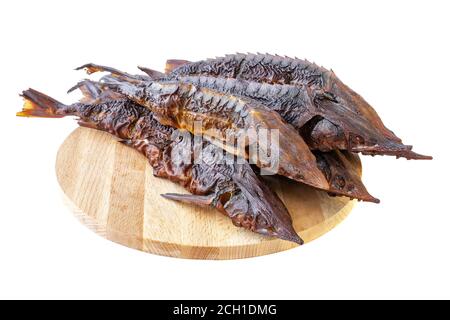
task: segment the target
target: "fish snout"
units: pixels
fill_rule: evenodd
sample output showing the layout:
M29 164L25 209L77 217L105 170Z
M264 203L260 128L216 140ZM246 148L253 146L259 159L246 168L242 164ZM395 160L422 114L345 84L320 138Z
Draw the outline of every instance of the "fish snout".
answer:
M359 152L365 155L387 155L399 157L403 157L409 160L410 159L430 160L433 158L430 156L419 154L413 151L411 145L405 145L400 142L395 141L391 140L385 140L372 145L355 145L351 147L351 152Z

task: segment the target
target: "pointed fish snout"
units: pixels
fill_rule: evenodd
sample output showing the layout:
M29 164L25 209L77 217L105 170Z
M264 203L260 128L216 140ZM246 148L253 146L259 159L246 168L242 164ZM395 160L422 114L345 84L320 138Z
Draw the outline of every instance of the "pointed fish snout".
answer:
M276 231L276 236L279 238L284 240L293 242L299 244L297 245L302 245L304 244L304 240L298 235L296 231L292 228L292 230L281 230L277 232Z
M370 146L356 146L352 148L351 152L360 152L366 155L389 155L398 157L403 157L407 159L426 160L431 160L432 156L423 155L412 151L412 145L405 145L401 143L392 141L388 141L386 142L380 143Z

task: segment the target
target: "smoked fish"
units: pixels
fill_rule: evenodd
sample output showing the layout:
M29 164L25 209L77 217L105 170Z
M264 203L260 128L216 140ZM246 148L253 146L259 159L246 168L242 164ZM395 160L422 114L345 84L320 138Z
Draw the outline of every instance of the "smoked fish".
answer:
M160 124L149 109L143 107L128 99L110 91L103 91L93 82L85 81L78 86L85 96L80 103L65 105L33 89L23 91L22 95L25 100L23 109L17 116L57 118L68 116L77 116L79 125L107 132L119 138L121 142L137 150L147 158L155 176L170 180L183 186L193 194L163 194L165 198L194 204L214 207L230 218L234 224L260 234L271 236L301 244L302 240L295 231L292 225L292 220L285 206L278 197L253 171L247 161L230 163L213 161L216 155L224 151L207 141L202 141L202 163L196 163L191 161L194 139L189 139L191 135L185 132L181 135L179 130Z
M359 95L342 82L332 70L328 70L306 60L267 54L233 54L218 58L189 63L184 60L168 60L166 70L170 72L167 78L175 79L181 76L194 75L203 75L221 78L230 78L272 84L300 86L306 91L311 108L303 109L293 106L296 102L292 100L286 106L286 112L295 112L300 115L299 124L308 122L307 128L311 131L312 139L308 143L315 149L319 149L323 151L338 149L370 155L390 155L412 159L431 159L431 157L418 154L412 151L412 146L406 145L390 130L386 128L376 111Z

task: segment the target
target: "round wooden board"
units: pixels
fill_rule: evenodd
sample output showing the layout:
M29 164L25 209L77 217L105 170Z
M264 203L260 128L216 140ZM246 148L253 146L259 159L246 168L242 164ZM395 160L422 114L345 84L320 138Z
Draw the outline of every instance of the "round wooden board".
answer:
M170 192L187 193L183 188L171 182L153 176L151 168L144 157L137 152L115 141L114 137L106 133L86 128L77 128L65 141L60 148L57 156L56 167L57 178L69 204L81 222L100 235L110 240L129 247L156 254L182 258L205 259L232 259L258 256L286 250L298 246L290 242L261 236L234 226L228 218L213 209L196 207L164 199L159 194ZM325 193L289 180L271 177L267 179L272 188L276 191L291 213L295 228L307 243L329 231L347 216L355 202L343 197L330 197Z

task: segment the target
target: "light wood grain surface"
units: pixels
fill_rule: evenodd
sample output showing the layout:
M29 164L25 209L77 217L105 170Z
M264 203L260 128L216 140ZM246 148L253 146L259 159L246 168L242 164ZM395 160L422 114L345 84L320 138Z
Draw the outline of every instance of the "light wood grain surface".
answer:
M119 143L110 134L86 128L77 128L65 141L60 148L57 156L56 167L57 177L68 203L81 222L103 237L126 246L151 253L182 258L207 259L228 259L243 258L268 254L298 247L294 244L283 240L264 237L234 226L229 219L213 209L201 208L164 199L159 194L170 192L187 193L183 188L166 180L154 177L151 168L144 157L134 150ZM268 177L268 182L277 193L285 204L293 218L295 228L306 242L312 241L330 230L347 216L355 202L343 197L330 197L325 193L283 178Z

